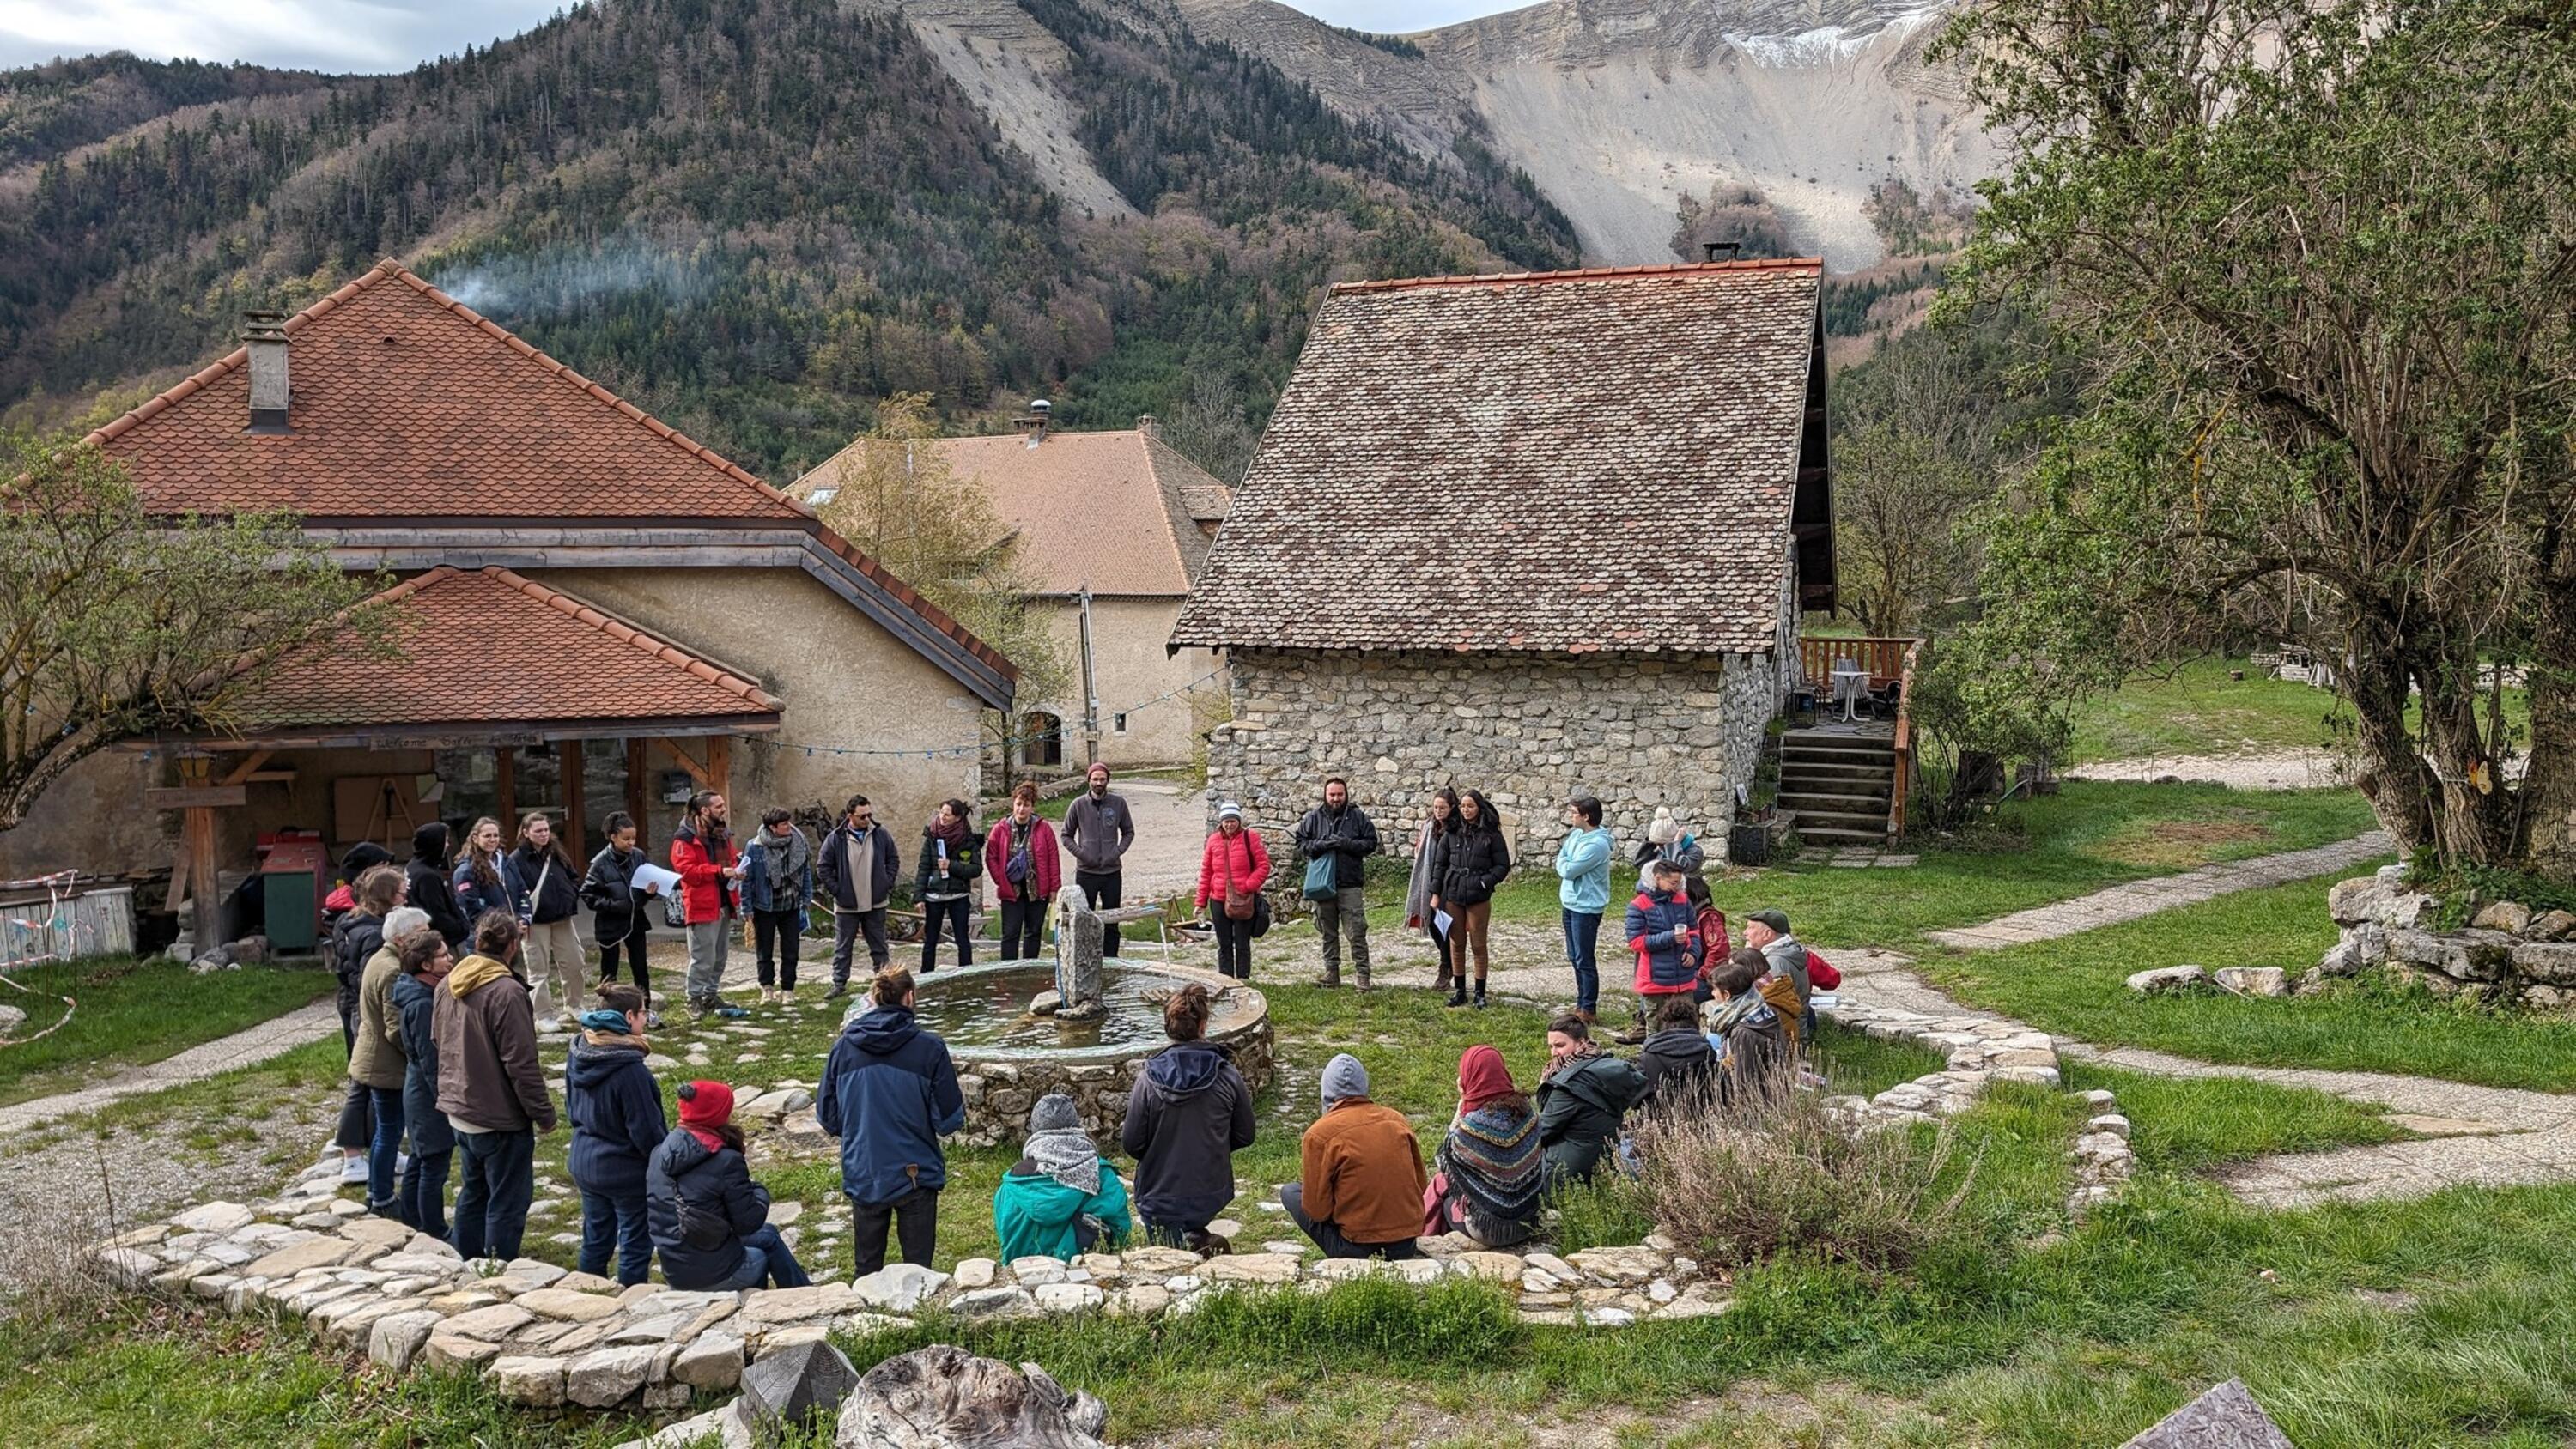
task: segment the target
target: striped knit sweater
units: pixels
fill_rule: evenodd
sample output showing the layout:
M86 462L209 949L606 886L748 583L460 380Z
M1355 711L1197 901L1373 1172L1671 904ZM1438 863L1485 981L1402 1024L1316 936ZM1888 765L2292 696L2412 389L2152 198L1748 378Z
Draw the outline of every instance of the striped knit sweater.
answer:
M1439 1163L1453 1189L1464 1195L1475 1237L1488 1243L1518 1241L1536 1221L1545 1180L1545 1156L1536 1113L1528 1108L1495 1104L1468 1114L1450 1129L1438 1153Z

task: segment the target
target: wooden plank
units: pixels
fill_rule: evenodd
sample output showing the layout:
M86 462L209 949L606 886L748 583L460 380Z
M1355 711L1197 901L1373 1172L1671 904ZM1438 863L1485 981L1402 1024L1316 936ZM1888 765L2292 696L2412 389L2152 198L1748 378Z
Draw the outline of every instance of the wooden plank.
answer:
M559 775L565 800L563 830L567 854L578 860L587 860L583 769L585 745L581 740L559 742Z
M627 741L625 796L628 814L635 820L638 830L638 844L650 857L653 853L652 834L646 796L648 768L648 740L630 737Z
M515 788L515 747L503 746L495 751L496 767L496 811L505 844L515 840L517 815Z
M670 737L662 741L701 790L712 788L710 766L691 753L679 737Z
M160 787L146 788L143 801L148 808L159 810L227 808L246 805L247 788L244 784L166 788Z
M219 783L228 786L242 785L271 758L275 751L268 749L260 749L254 751L224 776Z
M707 788L720 795L729 795L730 773L734 741L730 735L708 737L707 744L709 759Z

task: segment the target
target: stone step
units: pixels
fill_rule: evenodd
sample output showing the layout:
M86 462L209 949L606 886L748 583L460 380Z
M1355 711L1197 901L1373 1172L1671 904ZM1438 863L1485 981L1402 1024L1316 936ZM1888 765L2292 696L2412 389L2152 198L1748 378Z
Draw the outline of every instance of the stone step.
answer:
M1838 767L1785 768L1781 773L1780 787L1784 792L1797 790L1842 791L1858 790L1884 793L1892 787L1894 772L1892 768Z
M1835 736L1819 737L1788 735L1781 740L1781 756L1784 763L1795 760L1846 760L1864 762L1892 761L1894 754L1893 743L1885 740Z
M1778 798L1779 808L1795 811L1803 815L1812 812L1875 812L1884 815L1888 804L1888 792L1884 790L1873 793L1836 793L1803 789L1793 790L1784 788Z
M1793 822L1802 834L1810 833L1815 828L1873 830L1882 837L1886 830L1886 810L1884 805L1869 809L1857 810L1816 810L1794 809L1789 812Z
M1884 844L1888 839L1883 820L1876 829L1849 828L1830 826L1812 826L1800 823L1798 827L1800 838L1808 844Z

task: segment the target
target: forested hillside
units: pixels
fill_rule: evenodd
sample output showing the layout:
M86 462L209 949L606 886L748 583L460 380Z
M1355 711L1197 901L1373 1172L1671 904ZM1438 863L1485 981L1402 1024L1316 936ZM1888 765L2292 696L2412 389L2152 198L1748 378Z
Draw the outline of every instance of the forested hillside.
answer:
M1072 426L1119 426L1141 411L1180 412L1228 438L1256 429L1295 355L1317 288L1334 278L1574 263L1572 229L1526 180L1491 164L1431 162L1336 114L1270 67L1123 0L1028 0L1026 9L1071 49L1080 143L1143 219L1094 220L1061 202L929 57L904 22L819 0L627 0L573 11L518 38L396 77L307 78L107 59L0 75L0 134L20 163L0 177L0 400L22 418L76 414L104 389L113 404L228 347L244 306L305 303L391 253L531 340L766 474L783 476L839 447L885 394L924 390L960 422L1047 391Z

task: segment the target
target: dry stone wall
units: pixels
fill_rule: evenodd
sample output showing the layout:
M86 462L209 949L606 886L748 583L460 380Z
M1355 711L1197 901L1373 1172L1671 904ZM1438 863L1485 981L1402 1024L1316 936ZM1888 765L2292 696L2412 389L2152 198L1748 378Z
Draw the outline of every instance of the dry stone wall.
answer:
M1599 796L1623 842L1635 839L1656 805L1670 805L1719 859L1734 815L1737 786L1750 783L1766 726L1780 706L1780 665L1769 655L1609 654L1583 655L1245 651L1229 659L1236 719L1210 732L1209 777L1213 798L1238 801L1277 838L1318 801L1325 776L1344 775L1393 852L1412 840L1439 785L1482 788L1505 815L1516 857L1547 858L1564 834L1561 805L1578 792Z
M2532 909L2515 902L2488 902L2460 929L2439 929L2442 900L2405 883L2403 866L2389 866L2371 876L2342 881L2329 891L2328 910L2340 929L2338 942L2301 984L2301 990L2317 990L2330 980L2376 971L2443 996L2558 1012L2576 1011L2576 913Z

